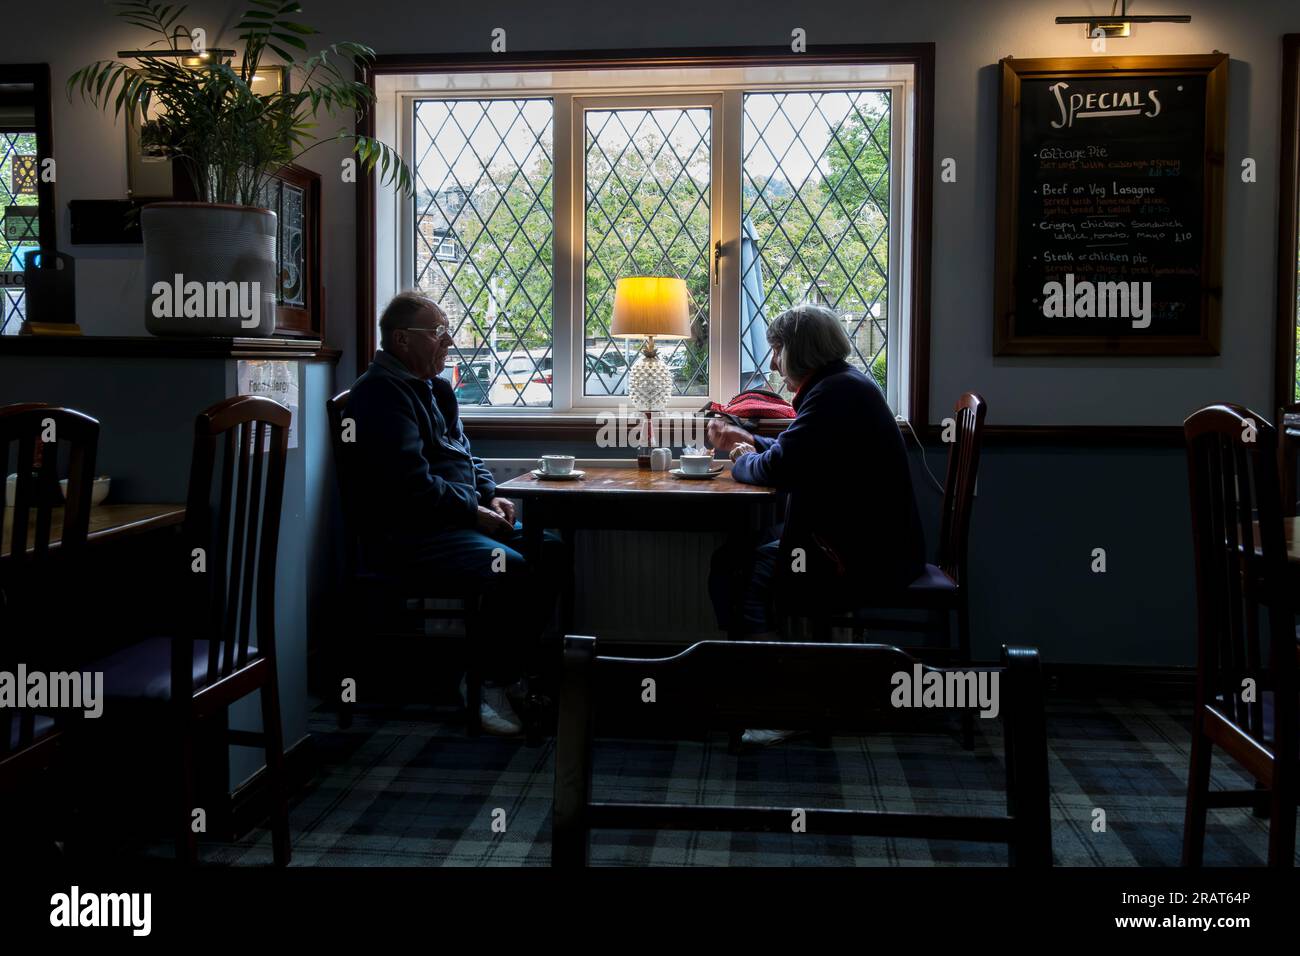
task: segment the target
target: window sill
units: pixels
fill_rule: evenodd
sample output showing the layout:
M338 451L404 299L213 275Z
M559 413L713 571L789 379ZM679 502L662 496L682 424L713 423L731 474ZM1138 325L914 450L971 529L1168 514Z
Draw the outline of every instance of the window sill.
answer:
M608 419L591 414L543 412L531 414L525 413L476 413L463 411L461 417L466 433L471 440L508 440L518 438L545 439L588 440L594 443L601 429L609 427ZM787 419L762 420L757 430L758 434L770 437L777 435L790 423Z

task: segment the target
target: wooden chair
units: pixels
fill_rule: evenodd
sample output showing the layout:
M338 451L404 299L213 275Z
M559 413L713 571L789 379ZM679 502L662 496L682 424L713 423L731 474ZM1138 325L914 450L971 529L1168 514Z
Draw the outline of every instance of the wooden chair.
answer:
M1297 517L1297 500L1296 471L1297 457L1300 453L1300 402L1280 406L1277 420L1279 467L1282 516L1287 517Z
M0 540L10 545L5 576L15 578L27 568L44 563L50 558L54 512L63 510L62 528L56 545L66 554L79 550L86 542L99 429L99 421L74 410L34 403L0 407L0 479L10 474L9 445L18 446L13 468L17 476L14 502L4 501L8 508L0 509ZM59 484L59 448L66 446L68 488L66 497ZM5 532L6 514L12 519L7 536ZM40 448L39 469L33 468Z
M197 842L192 826L196 742L203 720L216 724L227 744L265 748L275 865L288 865L291 854L275 639L276 566L290 411L268 398L242 395L219 402L197 416L184 531L185 543L181 586L190 589L194 615L181 634L142 641L89 666L104 673L105 716L140 708L141 726L151 730L163 729L179 757L180 769L175 821L177 857L186 862L197 862ZM260 691L262 732L227 730L223 721L231 704ZM221 475L214 500L213 478L219 467Z
M1207 808L1252 806L1267 798L1270 817L1268 861L1271 866L1292 866L1295 849L1295 814L1300 751L1298 732L1297 644L1294 619L1296 578L1289 567L1278 484L1277 431L1262 417L1238 405L1215 405L1199 410L1185 420L1197 586L1198 626L1197 678L1182 861L1185 866L1202 865ZM1219 746L1256 780L1256 791L1209 791L1212 747ZM1268 608L1267 658L1261 643L1259 624L1261 606Z
M597 657L595 638L570 636L566 640L555 777L552 865L585 866L590 832L595 829L649 829L790 832L793 808L765 806L703 806L666 803L612 803L592 800L592 743L598 719L605 728L627 711L651 707L665 738L742 725L816 731L876 731L897 723L915 723L918 714L892 707L893 675L901 671L911 675L918 662L899 648L877 645L705 641L667 660ZM1008 786L1008 815L984 817L838 809L806 809L807 832L1008 842L1014 866L1048 866L1052 863L1045 722L1037 650L1004 646L1001 666L971 669L999 674L1000 715L1005 727ZM655 680L656 700L651 706L641 701L646 678ZM945 673L940 668L924 667L925 673Z
M361 491L357 476L353 443L344 440L344 418L351 389L342 391L326 402L339 485L344 527L345 581L343 626L335 632L330 657L336 682L332 692L338 693L340 680L355 673L359 652L369 644L369 638L381 635L425 640L424 621L453 620L464 622L463 651L466 689L465 718L468 736L480 735L481 678L476 653L477 620L483 596L467 586L441 587L430 581L413 580L365 566L359 505ZM339 727L350 727L352 706L339 695L338 711ZM425 608L426 600L460 602L460 607ZM530 738L535 736L535 728L529 728Z
M867 628L907 631L938 632L943 636L943 647L906 648L925 655L940 654L950 662L970 662L971 656L967 567L969 534L987 405L980 395L972 392L963 394L954 406L955 435L949 447L938 548L935 563L926 565L925 572L885 608L861 608L850 615L810 614L814 637L818 640L829 640L831 627L850 627L857 642L864 641ZM920 610L930 612L925 621L882 615L881 610ZM973 719L969 712L962 714L963 747L973 749ZM956 616L956 647L952 638L952 616Z
M55 554L74 559L86 543L99 429L99 422L79 412L37 402L0 407L0 480L11 473L10 445L16 446L13 469L18 475L12 507L0 508L0 541L17 544L0 562L0 632L5 638L0 647L0 661L5 670L27 655L12 644L12 637L29 638L38 615L10 604L5 595L24 593L50 574ZM61 750L64 736L53 715L0 707L0 796L17 794L54 764ZM59 450L66 445L68 490L65 496L59 485ZM53 535L55 513L62 510L61 533ZM33 468L37 447L41 448L39 468Z

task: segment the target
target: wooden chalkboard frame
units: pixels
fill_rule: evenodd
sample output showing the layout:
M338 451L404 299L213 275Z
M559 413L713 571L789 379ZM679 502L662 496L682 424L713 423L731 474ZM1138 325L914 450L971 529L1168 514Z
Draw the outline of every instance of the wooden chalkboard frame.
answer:
M995 262L994 355L1218 355L1220 350L1222 275L1221 267L1228 55L1216 52L1211 54L1156 56L1108 56L1018 59L1007 57L1000 61L999 142ZM1019 163L1021 79L1073 79L1077 78L1204 75L1206 84L1201 320L1197 334L1142 336L1017 335L1015 328L1016 274L1020 179Z

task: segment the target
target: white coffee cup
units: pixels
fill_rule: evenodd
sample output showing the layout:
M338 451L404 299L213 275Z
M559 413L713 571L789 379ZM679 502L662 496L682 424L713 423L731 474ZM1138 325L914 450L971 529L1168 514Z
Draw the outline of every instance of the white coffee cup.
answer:
M681 471L686 474L699 475L710 473L714 460L711 455L696 454L690 455L683 453L680 458Z
M538 460L538 469L544 474L556 476L565 476L572 472L575 462L575 457L570 455L546 455Z

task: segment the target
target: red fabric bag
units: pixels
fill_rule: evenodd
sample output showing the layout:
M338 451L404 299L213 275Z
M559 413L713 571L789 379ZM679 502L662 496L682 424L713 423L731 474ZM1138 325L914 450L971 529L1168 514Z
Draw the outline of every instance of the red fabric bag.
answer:
M700 410L703 415L722 417L741 427L752 428L762 419L793 419L796 413L790 403L776 393L761 389L751 389L740 393L724 405L716 402L710 402Z

